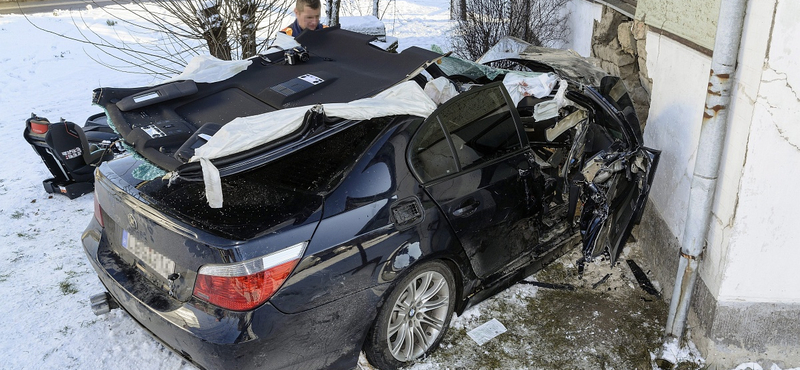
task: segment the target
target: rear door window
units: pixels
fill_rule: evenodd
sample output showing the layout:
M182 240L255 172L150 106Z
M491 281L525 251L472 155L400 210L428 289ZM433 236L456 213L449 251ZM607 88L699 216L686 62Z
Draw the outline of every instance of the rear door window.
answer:
M521 149L522 143L517 124L501 84L493 84L488 86L470 91L452 99L441 107L428 118L411 141L410 160L412 166L422 182L434 180L459 171L477 167L484 163Z

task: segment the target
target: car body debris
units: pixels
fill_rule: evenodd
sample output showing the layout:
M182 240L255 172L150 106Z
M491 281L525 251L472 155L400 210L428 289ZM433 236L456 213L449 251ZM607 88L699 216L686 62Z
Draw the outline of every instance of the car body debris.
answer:
M660 298L660 293L653 285L649 279L644 271L640 268L636 262L628 258L626 261L636 279L638 284L643 290L649 294Z
M493 319L467 332L467 335L471 338L480 346L481 346L499 335L507 331L506 327L496 319Z

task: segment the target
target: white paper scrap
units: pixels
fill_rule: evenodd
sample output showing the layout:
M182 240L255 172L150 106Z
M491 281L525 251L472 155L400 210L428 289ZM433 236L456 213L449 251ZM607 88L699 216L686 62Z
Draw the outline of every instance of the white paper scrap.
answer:
M493 319L466 333L471 338L480 346L484 344L495 337L507 331L506 327L496 319Z

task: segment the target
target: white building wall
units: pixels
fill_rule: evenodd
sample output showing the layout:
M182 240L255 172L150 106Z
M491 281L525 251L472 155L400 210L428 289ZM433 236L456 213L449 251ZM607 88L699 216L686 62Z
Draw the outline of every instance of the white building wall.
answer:
M796 21L800 3L786 0L750 1L749 3L729 117L730 121L718 180L712 219L700 275L717 302L751 302L800 303L800 269L794 267L800 256L795 230L799 225L800 196L792 195L796 184L800 183L800 43L800 25ZM662 150L662 157L651 194L651 200L675 236L682 241L690 187L702 118L711 58L655 32L647 32L648 71L653 82L649 120L644 133L646 145Z
M651 200L674 235L680 240L682 236L696 149L700 131L700 123L703 113L703 104L706 91L710 65L710 58L665 36L651 31L647 33L647 68L653 83L648 121L644 133L645 145L662 151L661 158L650 194Z
M762 41L768 51L767 57L751 63L762 68L757 94L748 94L742 98L753 102L752 122L746 147L746 161L742 170L738 204L731 234L727 265L717 300L731 301L785 303L800 303L800 270L796 267L800 256L798 236L800 199L794 192L800 181L800 77L800 26L797 22L797 16L800 12L800 2L780 0L756 6L751 1L749 10L756 19L748 23L747 36Z
M729 254L732 230L737 214L742 176L742 169L745 163L749 136L753 119L754 97L758 94L769 35L769 28L762 25L771 22L773 8L769 2L758 2L751 1L746 15L737 68L729 113L729 123L725 147L723 152L708 239L708 245L704 253L700 274L706 284L719 301L724 299L718 296L731 258Z
M568 25L570 29L570 37L562 48L574 50L584 57L589 57L591 53L591 47L593 27L595 21L600 21L602 14L602 5L592 2L588 2L584 0L571 0L567 6L568 10L571 14L569 18Z

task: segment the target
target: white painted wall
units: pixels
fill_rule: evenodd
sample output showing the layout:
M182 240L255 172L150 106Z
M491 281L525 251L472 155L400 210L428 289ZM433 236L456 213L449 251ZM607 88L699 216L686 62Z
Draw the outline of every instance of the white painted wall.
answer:
M800 225L800 196L794 195L796 184L800 183L800 43L800 27L795 20L800 11L800 3L783 0L767 0L749 3L729 117L730 121L713 210L713 216L700 274L702 279L719 301L800 303L800 269L796 268L796 261L800 260L799 238L794 232ZM650 118L644 132L646 145L662 150L662 156L650 198L673 233L682 241L690 185L698 142L711 58L654 32L647 32L647 65L653 84Z
M690 185L699 135L710 65L710 58L675 41L651 31L647 35L646 45L647 51L647 67L653 84L648 122L644 132L645 145L662 151L662 153L650 197L672 232L680 240L683 234L683 220L685 220Z
M796 267L800 257L798 230L800 226L800 197L795 193L800 180L800 78L800 26L797 22L797 16L800 12L800 2L780 0L754 6L752 1L748 10L756 17L745 30L749 36L757 35L769 48L767 58L759 60L762 72L757 94L747 96L755 101L746 154L739 192L739 200L730 240L728 259L718 297L720 301L770 302L781 303L800 303L800 269Z
M567 8L570 13L568 24L570 31L570 37L562 48L574 50L584 57L589 57L591 53L591 43L594 21L600 21L602 14L602 5L584 0L573 0L568 3Z

